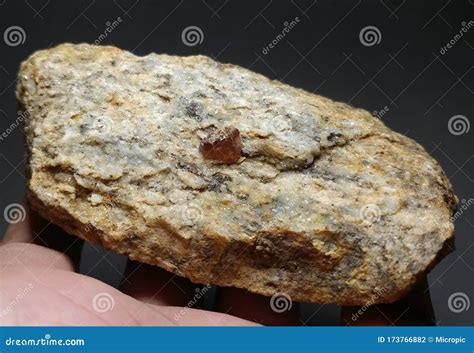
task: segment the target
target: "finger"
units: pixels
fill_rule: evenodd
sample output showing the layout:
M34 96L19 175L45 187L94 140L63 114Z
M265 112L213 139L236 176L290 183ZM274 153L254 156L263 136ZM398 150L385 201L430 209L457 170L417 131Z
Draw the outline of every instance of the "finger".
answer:
M191 301L194 308L199 308L199 303L202 296L200 294L198 299L195 298L200 290L200 286L192 283L189 280L168 272L158 267L145 264L129 260L124 275L120 290L125 293L143 302L156 305L179 306L187 306Z
M271 298L251 293L243 289L220 287L217 290L215 309L220 312L235 316L261 324L266 325L299 325L299 307L297 303L293 303L289 297L283 298L283 305L276 304Z
M18 212L15 214L11 213L9 217L6 217L8 222L10 223L4 236L1 243L2 245L8 243L21 242L25 243L28 242L32 242L34 238L33 232L33 228L36 222L33 218L29 208L22 205L14 206L9 210L12 212Z
M425 276L407 295L400 300L392 304L388 304L368 305L360 307L342 307L341 314L342 324L353 326L381 326L394 325L398 326L415 325L434 325L435 319L429 291L427 280Z
M156 313L166 317L173 325L186 326L258 326L257 323L226 314L203 310L199 310L192 308L188 309L182 308L157 306L151 305L149 310L136 314L139 321L143 322L144 325L156 325L157 317Z
M37 213L33 211L27 206L18 206L17 210L23 215L23 218L17 218L17 220L9 226L1 244L16 243L32 243L42 246L46 246L55 250L63 252L72 250L71 246L76 238L63 231L63 230L46 220ZM22 221L16 222L21 219L25 219Z
M18 326L23 325L127 325L235 325L252 325L252 323L244 320L226 315L188 308L166 307L143 303L96 279L81 274L63 271L54 270L43 273L37 268L27 269L14 267L8 270L2 278L2 289L0 293L0 303L12 303L2 310L0 317L0 325Z
M13 265L21 265L29 267L54 268L66 270L77 270L82 249L83 241L66 233L61 229L47 221L34 212L30 211L29 207L24 207L24 220L10 225L1 243L0 250L1 257L0 266Z

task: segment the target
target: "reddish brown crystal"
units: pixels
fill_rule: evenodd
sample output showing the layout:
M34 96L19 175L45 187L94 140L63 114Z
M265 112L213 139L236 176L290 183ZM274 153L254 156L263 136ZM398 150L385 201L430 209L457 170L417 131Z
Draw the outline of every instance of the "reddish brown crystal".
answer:
M207 137L201 141L200 147L200 151L204 157L204 158L217 161L228 164L232 164L237 162L241 156L242 145L239 130L232 127L227 127L222 129L217 129L209 133Z

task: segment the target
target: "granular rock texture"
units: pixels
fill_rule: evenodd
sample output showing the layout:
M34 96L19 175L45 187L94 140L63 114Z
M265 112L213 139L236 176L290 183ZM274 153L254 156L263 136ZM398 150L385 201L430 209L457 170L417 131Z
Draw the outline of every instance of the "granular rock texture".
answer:
M18 102L28 112L25 127L28 147L29 197L32 207L45 217L71 233L142 262L156 265L196 282L244 288L267 296L281 291L297 301L362 305L368 302L390 302L402 297L433 264L444 244L453 234L452 216L456 201L449 182L438 164L413 140L392 131L366 111L294 88L237 66L219 63L203 56L182 57L152 54L142 57L111 47L64 44L52 49L36 52L21 65L17 90ZM229 131L238 130L240 143L231 162L203 156L201 144L216 131Z

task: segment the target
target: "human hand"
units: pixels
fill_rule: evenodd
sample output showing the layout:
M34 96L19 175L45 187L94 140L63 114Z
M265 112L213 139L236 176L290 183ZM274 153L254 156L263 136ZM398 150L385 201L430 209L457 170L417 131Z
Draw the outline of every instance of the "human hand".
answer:
M27 211L26 219L22 223L11 224L0 246L0 274L2 286L0 293L0 324L7 325L256 325L256 323L224 313L229 311L241 317L247 317L264 324L292 325L296 323L296 306L291 311L280 314L273 312L270 307L268 298L229 288L221 289L217 296L216 309L223 312L204 311L196 308L195 297L200 287L183 278L169 273L159 268L143 264L130 262L125 274L122 286L118 289L91 277L78 273L77 269L83 241L64 232L32 212ZM192 302L192 308L182 309Z
M205 294L203 288L185 279L153 266L129 261L122 285L117 289L96 279L77 272L83 241L64 232L28 210L25 221L10 225L0 246L0 275L2 286L0 293L0 325L223 325L307 325L299 316L297 303L293 303L291 310L280 313L272 311L269 298L233 288L218 288L215 307L218 312L201 310L196 299L196 293ZM428 324L433 315L425 279L405 300L389 305L376 305L363 309L363 315L353 315L362 309L358 307L343 307L341 313L341 325L401 325Z

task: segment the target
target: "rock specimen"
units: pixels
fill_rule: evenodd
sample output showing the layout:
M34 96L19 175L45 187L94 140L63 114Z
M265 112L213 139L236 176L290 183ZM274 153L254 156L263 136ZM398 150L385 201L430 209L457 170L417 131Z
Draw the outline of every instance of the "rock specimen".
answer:
M219 63L203 56L180 57L152 54L142 57L111 47L64 44L52 49L36 52L21 65L17 90L18 103L29 113L25 126L28 146L29 197L32 207L42 215L71 233L142 262L156 265L196 282L238 287L269 296L281 291L297 301L362 305L368 302L391 302L400 298L433 263L442 246L453 234L452 215L456 201L449 182L438 164L413 140L392 131L366 111L294 88L237 66Z

